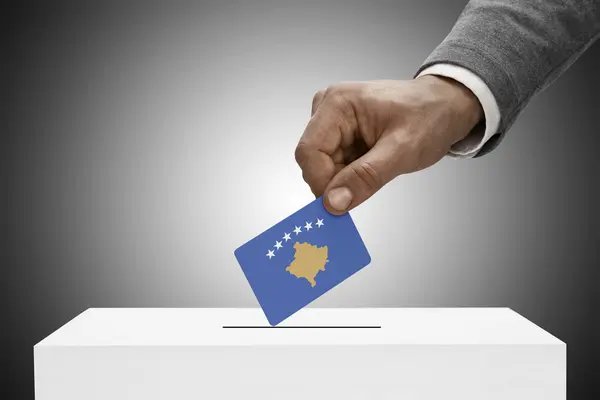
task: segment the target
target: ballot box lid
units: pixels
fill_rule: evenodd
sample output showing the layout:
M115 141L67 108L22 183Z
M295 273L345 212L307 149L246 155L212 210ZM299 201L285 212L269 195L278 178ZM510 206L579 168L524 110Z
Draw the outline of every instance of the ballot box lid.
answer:
M258 346L329 345L450 345L522 344L565 345L561 341L517 313L507 308L314 308L308 307L298 312L276 327L270 327L262 311L255 308L90 308L77 316L36 345L36 347L53 346Z

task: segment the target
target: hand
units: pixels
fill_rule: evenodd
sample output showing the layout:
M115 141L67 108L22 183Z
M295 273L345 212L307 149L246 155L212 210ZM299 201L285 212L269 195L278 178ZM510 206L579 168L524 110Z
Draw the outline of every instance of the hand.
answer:
M449 150L452 145L465 137L483 117L483 111L477 99L470 90L454 80L436 76L424 76L410 81L378 81L338 84L316 94L313 99L312 116L297 146L295 153L296 160L302 170L303 177L316 197L323 195L325 207L333 214L341 214L354 208L369 198L386 184L399 175L417 171L437 163Z

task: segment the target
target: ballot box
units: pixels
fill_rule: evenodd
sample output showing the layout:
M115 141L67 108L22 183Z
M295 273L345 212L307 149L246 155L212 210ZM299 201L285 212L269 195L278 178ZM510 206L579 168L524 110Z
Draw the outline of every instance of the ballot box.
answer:
M260 309L177 309L159 308L107 309L93 308L85 311L34 346L35 390L37 400L56 400L261 399L321 400L380 399L430 400L449 399L472 400L557 400L566 398L566 344L508 308L379 308L339 309L305 308L276 327L270 327Z

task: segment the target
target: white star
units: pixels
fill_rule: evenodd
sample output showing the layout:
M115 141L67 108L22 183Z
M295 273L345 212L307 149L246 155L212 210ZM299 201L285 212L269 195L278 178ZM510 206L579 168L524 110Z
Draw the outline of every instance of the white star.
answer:
M282 242L280 241L276 241L275 245L273 246L276 247L278 249L282 247L283 247L282 244Z
M295 228L293 232L297 233L296 234L297 236L300 232L301 234L301 228L296 226L295 227Z
M270 259L275 256L274 251L272 250L268 250L268 253L265 255Z
M312 223L306 222L305 228L308 232L312 227Z
M289 240L291 240L290 233L284 233L284 237L282 239L286 241L287 242Z
M324 225L323 220L324 219L318 219L317 217L317 221L316 224L319 228Z

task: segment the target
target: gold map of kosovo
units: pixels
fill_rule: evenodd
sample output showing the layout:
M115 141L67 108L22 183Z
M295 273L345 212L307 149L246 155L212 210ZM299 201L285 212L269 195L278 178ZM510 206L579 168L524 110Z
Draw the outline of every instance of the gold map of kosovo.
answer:
M289 266L287 266L285 270L298 278L305 278L310 283L313 288L316 284L315 278L319 271L325 271L325 265L328 261L328 247L326 246L320 247L306 243L302 243L296 242L293 246L295 250L294 259Z

